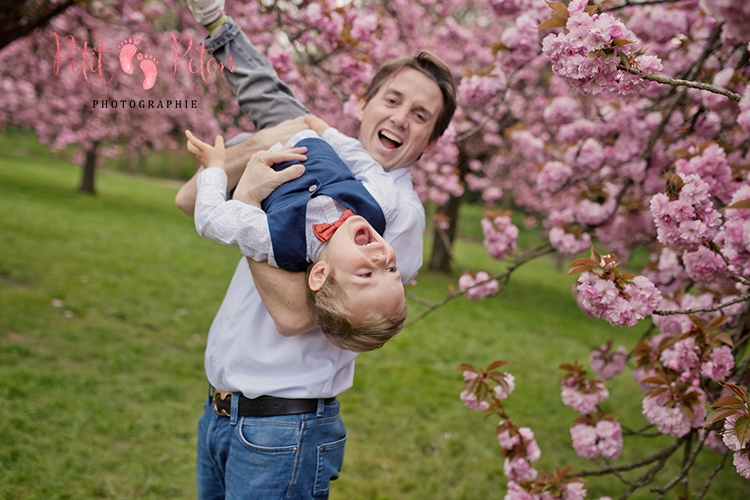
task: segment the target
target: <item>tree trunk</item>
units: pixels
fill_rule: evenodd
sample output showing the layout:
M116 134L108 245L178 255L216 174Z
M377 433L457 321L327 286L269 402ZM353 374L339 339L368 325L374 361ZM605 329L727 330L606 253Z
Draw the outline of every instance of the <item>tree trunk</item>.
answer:
M86 152L85 160L83 168L83 174L81 184L79 190L84 193L96 194L94 185L98 143L94 142L90 148Z
M446 230L440 229L436 223L433 231L433 243L431 255L428 266L430 270L434 270L446 273L450 272L451 268L451 259L452 245L456 235L459 210L461 201L461 197L457 197L451 196L448 202L442 211L449 223L449 225Z
M452 246L457 232L458 218L462 197L456 197L451 195L447 204L441 211L443 215L447 218L449 225L447 229L441 230L436 224L433 233L433 245L431 255L428 266L429 269L447 273L451 271L451 258ZM466 153L460 148L458 161L459 179L463 183L469 170L468 164L469 159Z

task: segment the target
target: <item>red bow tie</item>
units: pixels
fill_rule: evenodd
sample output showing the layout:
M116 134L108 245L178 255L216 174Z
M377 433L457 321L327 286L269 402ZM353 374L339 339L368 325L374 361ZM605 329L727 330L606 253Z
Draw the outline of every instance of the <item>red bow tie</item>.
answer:
M337 221L330 223L313 224L313 232L316 238L322 242L327 242L341 225L350 217L355 215L353 211L347 208Z

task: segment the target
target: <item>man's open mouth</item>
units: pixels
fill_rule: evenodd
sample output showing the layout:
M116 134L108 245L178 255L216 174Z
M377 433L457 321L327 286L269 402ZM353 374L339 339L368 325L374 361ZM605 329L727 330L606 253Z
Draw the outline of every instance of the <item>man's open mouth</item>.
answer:
M383 130L377 133L381 143L388 149L396 149L402 145L402 140L393 134L387 131Z

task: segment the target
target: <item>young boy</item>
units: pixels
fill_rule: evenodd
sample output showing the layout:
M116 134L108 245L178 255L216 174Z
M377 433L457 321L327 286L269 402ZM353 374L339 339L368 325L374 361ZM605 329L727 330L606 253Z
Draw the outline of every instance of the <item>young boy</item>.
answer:
M188 148L207 169L199 174L195 216L196 227L201 236L226 244L237 245L247 257L292 271L308 270L308 303L313 317L331 342L342 349L359 352L377 349L401 330L408 311L394 250L381 236L386 224L397 212L397 191L391 176L363 149L358 141L342 134L316 117L310 116L305 118L313 130L302 131L291 138L283 150L278 144L265 157L256 157L250 161L237 187L237 193L242 193L257 169L283 169L305 160L305 174L279 187L264 199L248 199L246 204L236 200L225 201L226 181L223 140L218 136L214 147L199 140L187 130Z

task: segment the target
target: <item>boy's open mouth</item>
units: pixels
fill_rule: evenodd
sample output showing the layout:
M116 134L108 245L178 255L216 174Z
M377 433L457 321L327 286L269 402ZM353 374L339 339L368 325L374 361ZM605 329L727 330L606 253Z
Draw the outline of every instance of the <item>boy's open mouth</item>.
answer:
M379 138L382 145L388 149L396 149L402 145L402 140L393 134L387 131L383 130L377 133Z
M368 246L378 242L374 237L371 231L366 227L362 227L357 230L354 237L354 241L356 245L363 246Z

